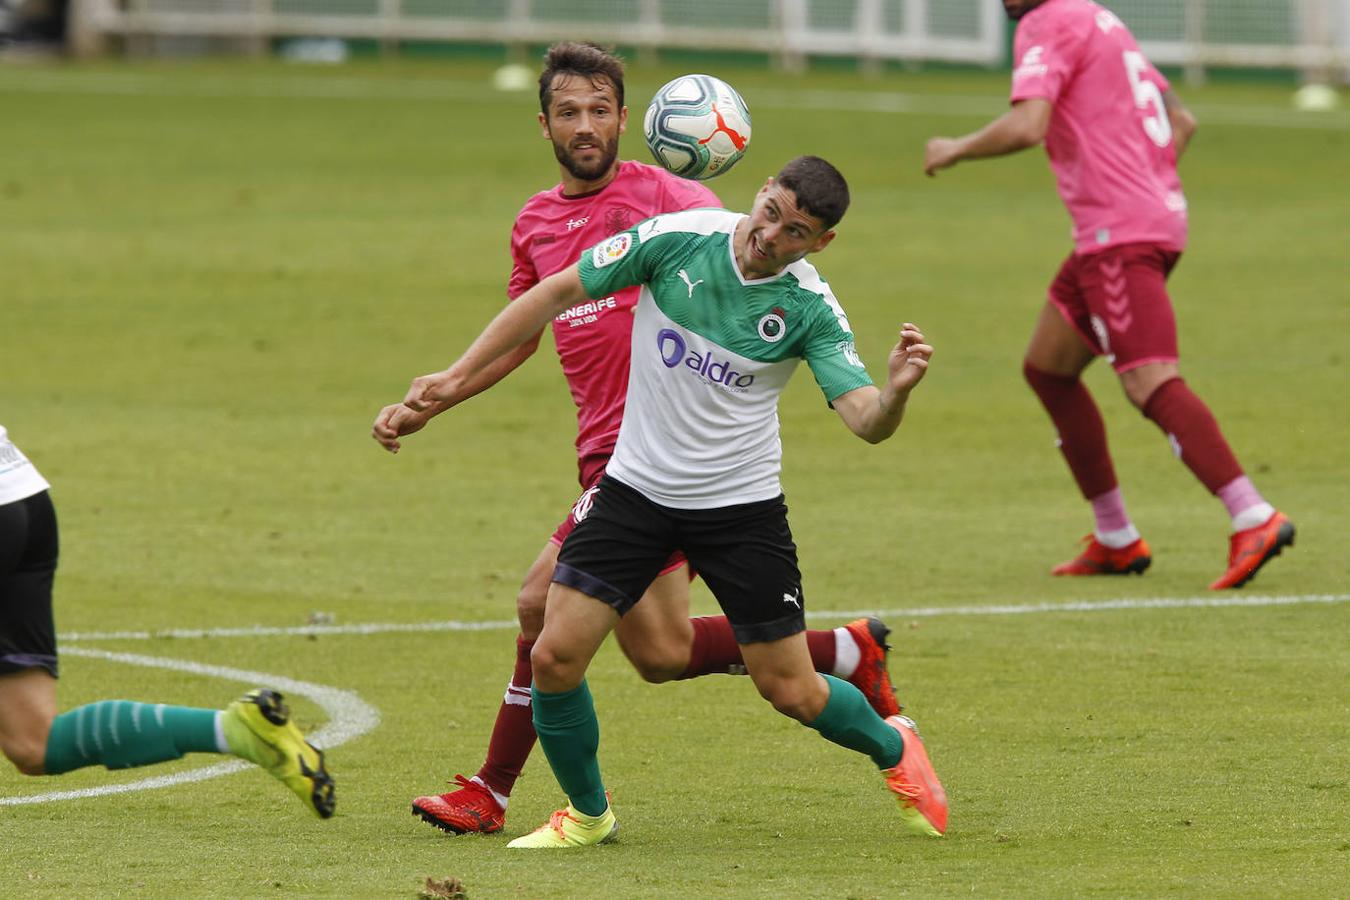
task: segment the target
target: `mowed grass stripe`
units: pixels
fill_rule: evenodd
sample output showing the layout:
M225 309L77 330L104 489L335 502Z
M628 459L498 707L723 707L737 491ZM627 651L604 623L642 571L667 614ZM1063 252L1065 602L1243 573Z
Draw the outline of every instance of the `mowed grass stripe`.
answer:
M275 75L247 74L214 75L187 71L177 78L101 71L42 71L10 73L0 78L0 92L83 94L128 96L330 100L395 99L500 104L503 94L476 80L454 80L393 76L364 77L344 74L328 77L292 74L280 69ZM934 94L880 90L801 90L759 89L752 92L755 108L797 111L834 111L964 118L996 115L1006 104L1002 97L985 94ZM1350 114L1333 111L1310 113L1274 105L1197 104L1195 113L1207 124L1284 129L1350 131Z

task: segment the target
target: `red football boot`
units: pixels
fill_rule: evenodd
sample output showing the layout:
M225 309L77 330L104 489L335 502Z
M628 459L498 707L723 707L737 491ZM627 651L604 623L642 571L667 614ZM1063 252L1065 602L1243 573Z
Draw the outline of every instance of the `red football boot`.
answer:
M902 708L897 699L887 668L887 654L890 648L886 638L891 630L877 617L859 618L845 626L860 650L860 660L854 672L847 680L859 689L872 707L882 719L899 714Z
M457 789L441 795L417 797L412 803L412 813L419 816L425 821L445 831L456 834L471 833L493 833L503 829L505 812L488 788L457 774L454 780L461 786Z
M1252 579L1265 563L1281 553L1284 547L1294 545L1295 525L1283 514L1277 511L1264 524L1232 534L1230 538L1230 552L1227 570L1221 577L1210 585L1210 589L1217 590L1240 587Z
M1109 575L1142 574L1151 564L1151 551L1142 538L1122 548L1111 548L1102 544L1091 534L1082 539L1088 545L1081 554L1073 559L1052 568L1052 575Z

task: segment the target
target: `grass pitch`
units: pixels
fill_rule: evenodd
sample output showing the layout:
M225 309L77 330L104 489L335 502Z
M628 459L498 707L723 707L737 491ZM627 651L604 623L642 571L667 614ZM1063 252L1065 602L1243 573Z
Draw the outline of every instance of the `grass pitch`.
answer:
M412 896L427 876L460 878L470 897L553 896L601 891L611 896L1338 895L1350 870L1350 690L1347 421L1344 159L1350 154L1350 116L1295 114L1283 88L1221 86L1183 92L1202 124L1182 169L1192 207L1192 248L1172 279L1187 379L1211 405L1256 484L1299 524L1298 544L1237 597L1321 598L1322 602L1216 608L1146 604L1200 598L1225 561L1227 520L1100 367L1089 378L1106 415L1125 495L1156 556L1144 578L1063 581L1045 575L1091 526L1018 364L1046 285L1069 247L1068 224L1039 151L922 178L922 141L971 129L1002 108L1006 79L996 75L784 76L726 68L756 117L751 155L713 187L736 209L791 155L817 152L841 166L856 198L837 242L816 260L846 308L875 374L901 320L921 322L938 351L897 438L876 448L848 436L803 374L783 398L785 478L815 628L843 623L854 610L885 610L896 631L892 671L952 797L951 833L941 842L906 838L871 766L768 710L743 677L646 687L607 646L590 674L603 729L601 759L624 830L618 845L549 857L505 852L503 836L451 838L412 819L408 800L478 766L512 658L512 631L70 639L63 645L257 672L353 691L380 713L379 727L330 751L339 782L338 817L314 821L271 779L252 771L169 788L0 808L0 895ZM572 408L547 349L493 392L438 420L389 458L366 435L376 410L400 398L410 377L446 365L502 304L511 218L527 196L557 179L528 94L494 94L486 65L359 65L329 70L222 65L0 68L0 369L3 423L53 483L65 543L56 606L61 633L301 626L317 613L340 624L508 621L519 577L574 496ZM218 707L247 686L228 679L71 654L63 658L62 708L111 696ZM0 799L91 788L195 770L212 761L194 757L159 769L32 780L0 768ZM561 800L543 757L535 754L512 802L506 837L537 826ZM635 69L625 156L646 158L637 124L646 99L675 69ZM311 729L327 714L300 696L295 713ZM1056 611L988 613L1042 603ZM715 609L699 584L695 612Z

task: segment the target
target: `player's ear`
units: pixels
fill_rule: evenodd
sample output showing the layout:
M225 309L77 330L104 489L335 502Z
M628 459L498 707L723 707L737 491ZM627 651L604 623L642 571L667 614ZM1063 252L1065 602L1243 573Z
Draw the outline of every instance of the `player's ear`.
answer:
M624 106L620 108L619 115L619 134L625 133L628 119L628 106Z
M548 120L544 112L537 113L537 118L544 138L551 140L551 134L548 123Z
M822 234L807 253L813 253L821 251L832 242L836 235L835 231L831 229Z

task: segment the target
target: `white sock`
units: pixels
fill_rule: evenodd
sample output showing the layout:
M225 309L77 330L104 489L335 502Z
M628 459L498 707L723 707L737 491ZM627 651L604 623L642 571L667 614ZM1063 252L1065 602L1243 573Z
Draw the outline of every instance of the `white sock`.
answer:
M1126 547L1140 539L1140 534L1134 525L1130 524L1126 527L1105 532L1095 530L1094 535L1098 542L1109 548L1120 549Z
M1234 532L1250 529L1264 524L1274 515L1275 509L1270 503L1262 502L1245 509L1232 518Z
M218 711L214 718L215 741L219 752L223 754L231 754L234 752L230 748L224 733L222 722L223 715L223 711Z
M503 811L505 811L510 797L498 793L485 783L482 779L475 775L469 780L475 783L489 791L497 802Z
M833 629L836 647L836 658L832 674L837 677L848 678L852 676L860 663L861 652L853 635L844 626Z

